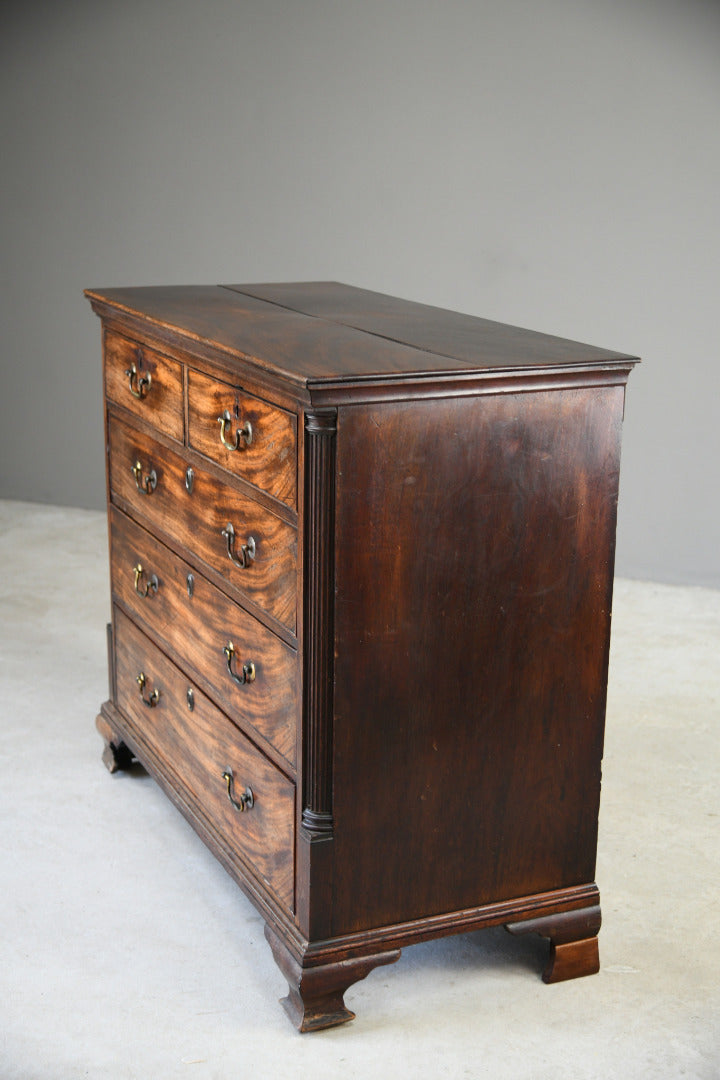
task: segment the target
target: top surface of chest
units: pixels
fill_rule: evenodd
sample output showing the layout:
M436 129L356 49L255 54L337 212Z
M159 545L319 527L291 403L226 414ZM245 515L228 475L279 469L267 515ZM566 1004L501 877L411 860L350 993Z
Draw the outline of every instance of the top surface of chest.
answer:
M210 348L240 369L249 362L286 386L306 390L331 384L360 385L367 381L392 383L436 377L463 379L476 375L626 367L634 359L626 355L460 313L440 309L333 282L310 282L223 286L159 286L86 291L99 314L131 324L142 324L163 340L183 341L188 348Z

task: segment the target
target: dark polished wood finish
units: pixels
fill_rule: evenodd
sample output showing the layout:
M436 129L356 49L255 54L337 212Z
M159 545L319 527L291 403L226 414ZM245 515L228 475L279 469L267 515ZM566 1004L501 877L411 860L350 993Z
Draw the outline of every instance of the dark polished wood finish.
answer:
M599 906L586 908L532 919L506 925L506 929L515 936L533 932L550 940L551 948L547 965L543 973L543 980L547 983L563 981L581 976L598 973L600 967L597 936L601 925L601 911Z
M277 964L288 982L289 992L281 1001L291 1021L301 1033L338 1026L353 1019L356 1015L346 1008L343 995L350 986L366 977L375 967L394 963L400 956L400 950L390 950L353 959L344 959L329 963L305 967L266 923L265 934Z
M353 1018L343 1001L346 988L417 941L502 924L513 934L538 933L551 943L546 982L568 979L598 971L599 893L594 881L609 642L620 446L625 386L635 358L330 282L93 290L86 293L104 325L113 614L110 695L97 720L111 772L137 759L148 768L262 913L271 950L289 985L285 1008L301 1032L333 1026Z
M334 930L346 932L556 887L593 880L599 798L613 548L622 390L601 390L495 396L386 405L378 432L375 406L357 406L340 417L336 546L335 665L336 689L335 794L336 852ZM444 866L453 852L453 872L395 877L385 872L401 852L410 865ZM371 892L363 888L368 872L375 884Z

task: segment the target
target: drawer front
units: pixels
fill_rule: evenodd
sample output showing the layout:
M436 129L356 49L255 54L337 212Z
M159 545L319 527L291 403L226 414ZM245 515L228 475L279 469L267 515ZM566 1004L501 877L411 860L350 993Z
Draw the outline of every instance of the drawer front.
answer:
M271 405L238 388L190 370L188 374L188 444L230 471L293 507L296 503L297 453L296 416Z
M141 527L113 507L110 517L112 592L155 639L193 673L217 704L244 728L249 725L294 767L296 762L296 718L299 689L297 653L231 600ZM247 663L253 668L242 672Z
M260 875L287 908L294 909L294 832L295 788L179 670L116 607L115 612L115 635L117 704L141 736L173 774L173 785L181 791L234 851ZM232 774L231 793L238 803L248 787L253 793L253 807L240 813L230 802L227 780L222 775L230 769ZM188 705L188 690L192 691L193 710Z
M181 442L184 436L183 384L181 364L146 347L107 330L105 337L105 376L107 397L153 425L156 429Z
M109 426L110 457L109 462L111 496L125 501L139 518L191 551L221 575L242 601L247 598L269 613L295 633L296 624L296 530L266 509L199 469L195 468L190 492L186 483L186 462L180 455L156 443L153 439L112 417Z

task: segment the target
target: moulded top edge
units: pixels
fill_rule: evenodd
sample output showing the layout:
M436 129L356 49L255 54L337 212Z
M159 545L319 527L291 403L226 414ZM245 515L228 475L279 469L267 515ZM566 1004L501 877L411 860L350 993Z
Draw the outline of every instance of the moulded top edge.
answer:
M304 282L238 286L153 286L85 291L99 315L111 308L120 320L125 317L152 323L156 333L181 336L250 362L297 386L416 379L451 378L490 373L511 375L549 369L630 367L638 358L564 339L331 282Z

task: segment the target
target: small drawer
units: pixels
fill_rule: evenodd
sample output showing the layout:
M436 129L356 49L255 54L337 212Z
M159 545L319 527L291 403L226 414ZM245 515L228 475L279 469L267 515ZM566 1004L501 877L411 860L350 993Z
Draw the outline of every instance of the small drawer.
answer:
M212 379L193 370L188 371L188 444L221 466L292 507L296 507L297 443L295 415L271 405L237 387Z
M195 555L220 575L241 603L247 599L271 615L294 633L296 628L297 571L296 566L297 534L295 529L265 508L199 469L188 475L185 458L112 417L109 424L109 465L111 497L127 505L139 519Z
M296 762L296 734L299 691L297 653L130 518L111 507L110 520L112 593L154 639L200 682L211 698L252 736L268 742L294 769Z
M294 904L294 834L295 788L198 689L116 607L115 612L115 640L117 704L138 734L139 750L144 742L159 760L159 772L172 777L172 783L205 824L268 884L282 904L292 911Z
M156 429L182 443L184 436L184 423L182 369L181 364L145 346L127 339L108 330L105 335L105 376L107 397L153 425Z

